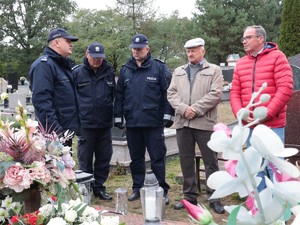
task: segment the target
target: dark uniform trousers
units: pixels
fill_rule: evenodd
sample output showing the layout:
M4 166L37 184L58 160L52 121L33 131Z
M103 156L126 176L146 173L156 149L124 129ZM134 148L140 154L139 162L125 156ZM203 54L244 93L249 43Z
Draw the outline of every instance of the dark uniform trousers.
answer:
M81 131L81 136L78 137L78 150L79 168L84 172L90 173L94 175L95 182L92 184L93 191L96 195L100 191L105 191L104 183L107 179L109 174L110 163L112 155L112 147L111 128L89 129L83 128ZM93 168L93 163L94 165L94 171Z
M127 126L126 133L127 141L131 159L130 167L133 183L132 188L134 192L138 192L143 185L145 176L146 168L145 156L146 148L150 157L151 163L151 169L155 175L160 185L163 189L166 195L170 187L165 180L166 166L166 148L164 140L164 127L157 127L153 128L149 127L145 128L128 128Z
M202 155L205 168L206 179L213 173L219 170L217 155L217 153L211 150L207 145L213 131L208 131L184 127L184 128L176 130L176 135L178 147L179 149L180 163L183 176L183 190L184 198L190 201L197 201L198 191L196 182L197 182L195 171L195 144L197 143L198 146ZM206 186L207 194L208 198L213 194L213 190ZM209 201L213 202L214 200Z

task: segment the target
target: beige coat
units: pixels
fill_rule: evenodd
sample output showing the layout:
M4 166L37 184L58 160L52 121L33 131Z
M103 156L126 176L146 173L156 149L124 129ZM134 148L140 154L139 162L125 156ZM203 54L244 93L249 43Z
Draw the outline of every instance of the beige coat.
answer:
M172 78L171 83L168 89L168 100L175 110L175 121L173 127L177 129L187 127L204 130L213 130L213 126L217 123L217 106L221 99L223 84L223 78L220 66L208 63L205 60L203 69L197 72L193 85L191 87L186 69L188 67L188 63L175 69ZM189 120L183 116L188 106L192 106L196 111L197 115L193 120Z

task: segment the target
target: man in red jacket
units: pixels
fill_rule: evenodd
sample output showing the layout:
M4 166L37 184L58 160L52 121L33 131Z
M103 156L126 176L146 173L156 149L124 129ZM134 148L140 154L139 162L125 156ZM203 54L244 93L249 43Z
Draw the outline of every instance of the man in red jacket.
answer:
M257 91L265 81L267 84L267 88L265 88L261 94L270 94L270 100L263 104L268 110L267 117L259 124L263 124L271 128L281 139L284 143L284 130L286 123L286 116L287 104L293 93L293 81L292 70L284 53L279 50L277 44L270 42L266 42L266 32L263 27L254 25L246 28L241 41L247 54L238 61L234 71L231 91L230 92L230 99L232 110L235 116L240 109L246 107L251 99L252 93ZM266 171L263 171L257 175L263 178L258 187L259 191L263 190L265 186L264 176L269 176L272 180L272 171L268 166ZM251 112L250 115L244 120L244 124L250 123L254 120ZM259 101L259 97L254 100ZM251 136L252 129L251 128L250 135Z

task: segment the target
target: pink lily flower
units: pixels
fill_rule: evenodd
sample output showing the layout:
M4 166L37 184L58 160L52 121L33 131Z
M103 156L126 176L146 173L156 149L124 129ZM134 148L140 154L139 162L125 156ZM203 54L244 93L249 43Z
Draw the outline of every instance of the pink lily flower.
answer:
M254 198L250 195L249 195L246 200L246 205L250 210L252 216L254 216L258 211L258 207L257 209L255 205L254 201L255 202ZM252 193L253 195L253 192Z
M223 123L219 123L215 125L214 124L213 131L223 130L227 135L229 137L232 133L231 129L224 124Z
M271 162L269 165L272 170L273 170L275 177L276 181L279 182L294 181L299 181L299 179L290 177L284 174L278 172L278 171Z
M236 177L236 167L238 160L229 160L225 162L224 167L229 174L233 177Z
M181 202L184 206L189 215L190 218L194 223L202 225L217 225L213 220L212 214L206 209L206 207L198 205L197 206L184 199L182 199Z

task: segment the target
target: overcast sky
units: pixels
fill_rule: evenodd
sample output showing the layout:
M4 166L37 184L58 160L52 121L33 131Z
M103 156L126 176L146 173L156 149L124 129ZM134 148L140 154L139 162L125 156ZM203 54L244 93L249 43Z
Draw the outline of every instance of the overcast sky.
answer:
M166 15L170 15L174 10L178 10L179 12L179 16L181 17L185 17L191 18L192 16L192 12L195 12L195 7L194 7L196 0L153 0L154 2L155 8L159 8L160 12ZM113 7L115 4L115 0L75 0L80 8L99 9L106 9L106 5L107 6Z

